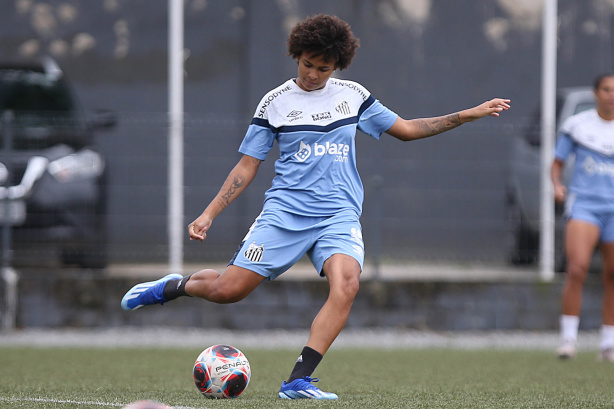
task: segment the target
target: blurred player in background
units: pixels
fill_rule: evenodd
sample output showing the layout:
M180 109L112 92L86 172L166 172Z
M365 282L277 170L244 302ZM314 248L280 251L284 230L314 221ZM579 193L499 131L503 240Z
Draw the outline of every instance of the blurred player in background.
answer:
M563 359L573 358L575 354L582 300L582 291L596 246L600 244L603 266L604 297L603 302L603 324L601 330L600 359L614 363L614 72L597 76L594 85L596 108L575 115L567 119L562 125L556 145L555 156L551 169L551 176L554 187L555 201L565 202L566 229L565 234L566 278L562 296L562 314L560 318L561 344L557 355ZM562 183L563 164L572 153L576 156L568 191Z
M207 269L185 277L173 273L156 281L136 285L123 297L122 308L129 310L152 304L160 304L186 294L218 303L230 303L242 300L264 281L275 279L307 254L319 274L328 280L330 289L328 298L313 321L309 337L288 379L282 383L278 397L286 399L337 399L337 395L323 391L313 385L311 375L345 324L358 289L364 258L364 248L360 221L363 199L363 186L356 167L355 137L357 129L378 140L384 131L403 142L440 134L464 123L490 115L495 117L509 108L509 100L496 98L469 109L439 117L406 120L385 107L359 83L331 78L334 71L348 68L360 44L347 23L334 16L318 15L298 23L288 37L288 53L298 64L297 77L289 80L266 94L259 104L239 150L243 155L229 175L217 195L200 215L188 226L190 239L204 241L215 219L250 184L276 140L281 154L275 163L276 175L265 197L263 209L249 230L238 250L223 273Z

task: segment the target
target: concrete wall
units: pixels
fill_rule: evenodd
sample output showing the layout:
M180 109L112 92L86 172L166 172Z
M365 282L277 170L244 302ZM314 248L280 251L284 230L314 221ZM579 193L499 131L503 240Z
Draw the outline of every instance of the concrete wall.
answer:
M182 298L161 306L151 306L137 311L127 312L121 309L120 302L124 292L138 281L127 278L107 278L99 276L84 276L82 272L67 272L55 275L35 274L23 275L19 283L18 327L92 327L109 328L123 326L166 326L235 329L307 329L327 297L328 285L324 279L316 281L277 281L265 283L244 300L237 304L217 305L198 299ZM363 282L347 324L348 328L401 328L425 330L557 330L560 310L561 281L557 280L552 283L522 281L478 282L423 282L401 281ZM585 289L581 325L581 329L597 329L601 323L602 285L596 277L590 276Z

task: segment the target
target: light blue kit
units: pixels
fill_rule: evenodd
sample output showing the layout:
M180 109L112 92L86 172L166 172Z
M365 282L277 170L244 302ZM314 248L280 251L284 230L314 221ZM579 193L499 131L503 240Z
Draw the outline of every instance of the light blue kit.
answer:
M270 189L266 192L263 210L252 226L230 264L246 268L271 279L281 274L307 253L317 270L321 272L324 260L337 253L351 255L363 266L364 247L359 219L361 214L364 191L356 165L355 140L357 129L376 139L391 127L398 115L385 107L358 83L330 78L323 89L308 92L303 90L291 79L268 93L261 100L239 150L243 154L264 160L277 139L280 155L275 164L276 175Z
M606 121L599 116L594 108L569 117L561 126L555 152L555 157L564 161L571 155L575 155L572 177L569 183L565 212L566 217L587 221L596 225L601 229L601 240L608 242L614 242L614 121Z

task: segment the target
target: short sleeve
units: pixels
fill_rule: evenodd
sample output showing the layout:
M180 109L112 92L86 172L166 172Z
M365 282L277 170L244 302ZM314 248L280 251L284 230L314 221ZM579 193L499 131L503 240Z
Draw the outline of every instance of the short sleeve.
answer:
M268 125L268 121L263 120L259 120L255 118L250 125L242 142L239 148L239 152L243 154L248 155L260 160L265 160L268 153L272 147L275 139L275 134Z
M571 138L567 133L560 133L557 139L555 151L555 158L561 160L565 161L572 151L573 151L574 143Z
M390 129L398 117L398 115L386 107L377 100L370 96L362 105L358 119L358 128L363 132L371 136L376 139L379 139L382 133Z

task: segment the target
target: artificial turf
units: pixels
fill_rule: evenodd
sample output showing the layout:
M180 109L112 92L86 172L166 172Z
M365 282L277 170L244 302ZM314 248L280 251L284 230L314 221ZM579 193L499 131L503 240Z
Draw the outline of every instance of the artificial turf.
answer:
M277 399L277 391L281 382L288 374L296 357L296 351L244 349L237 345L246 355L252 367L252 376L247 389L240 397L230 400L210 400L201 396L192 381L192 366L200 350L183 348L173 349L139 348L56 348L0 347L0 408L120 408L130 402L145 399L157 400L176 408L286 408L291 407L382 408L614 408L614 364L597 362L595 352L581 352L574 361L564 362L557 360L552 352L519 350L387 349L331 349L314 374L322 380L316 386L339 395L339 401L287 401Z

